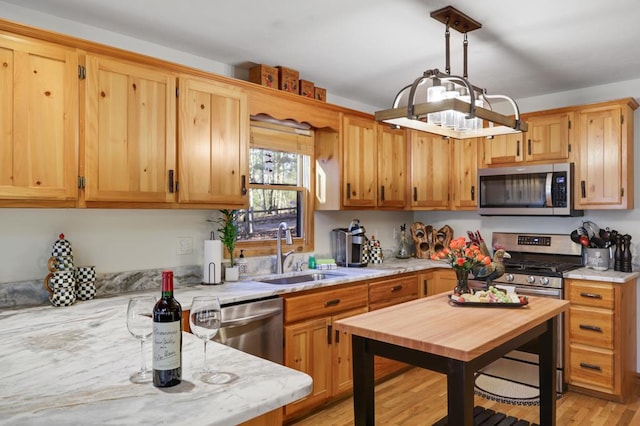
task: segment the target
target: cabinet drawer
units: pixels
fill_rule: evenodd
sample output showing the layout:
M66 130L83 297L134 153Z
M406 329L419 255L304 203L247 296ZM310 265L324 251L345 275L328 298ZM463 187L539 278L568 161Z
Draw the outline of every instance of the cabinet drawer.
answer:
M613 369L613 353L610 351L597 351L571 345L570 356L570 383L578 385L583 384L597 386L612 390L614 386Z
M333 314L350 309L367 306L367 284L363 284L365 283L346 287L331 288L317 292L301 295L283 296L284 300L284 314L285 322L289 323L311 318L333 315Z
M571 280L569 287L569 300L574 304L609 309L613 309L614 305L614 287L610 284L603 284L591 282Z
M369 284L369 300L370 310L374 310L415 299L418 297L418 277L414 275L412 276L386 280Z
M612 311L606 310L595 310L587 308L577 307L572 307L570 310L570 339L571 343L581 343L587 345L610 349L613 349L613 327L614 315Z

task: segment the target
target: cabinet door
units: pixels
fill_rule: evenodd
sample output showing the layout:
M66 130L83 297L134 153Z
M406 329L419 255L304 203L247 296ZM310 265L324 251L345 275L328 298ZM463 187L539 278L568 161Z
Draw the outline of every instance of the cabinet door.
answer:
M287 417L298 411L320 404L329 398L331 390L331 349L328 343L331 322L330 318L321 318L284 326L285 339L284 362L285 366L301 371L311 376L313 380L313 387L311 393L303 398L285 406L285 416Z
M45 200L58 201L77 200L77 189L78 163L77 153L78 99L78 58L74 49L29 39L6 35L0 32L0 137L0 198L18 200Z
M524 159L524 150L523 143L526 133L513 133L515 134L500 135L494 136L490 139L483 139L484 150L483 159L483 165L509 165L522 162Z
M333 330L333 336L330 337L333 346L332 351L332 361L330 365L332 372L332 397L351 390L353 386L352 357L352 353L351 334L344 332L340 332L337 330ZM342 318L346 318L367 312L367 308L363 307L355 310L348 311L332 317L332 323Z
M477 209L477 175L478 165L479 139L471 138L472 139L452 140L452 167L451 184L453 195L452 206L454 210L473 210Z
M348 207L376 207L377 163L376 123L372 120L348 116L344 116L342 133L343 141L343 162L342 167L343 179L343 206Z
M410 177L411 199L410 204L412 208L421 208L437 210L444 210L449 209L450 141L442 136L416 131L409 131L410 145Z
M622 112L620 106L611 106L607 108L589 109L578 112L578 130L579 160L576 170L576 208L581 209L616 208L629 208L627 201L629 196L634 197L628 192L633 190L625 185L627 181L627 152L623 152L622 135Z
M173 188L170 181L175 168L175 86L176 76L160 69L89 54L86 61L86 117L85 150L85 201L166 202L174 201Z
M377 206L384 207L404 208L406 204L406 155L407 151L405 137L405 131L400 129L392 129L386 125L377 125L378 145L378 189Z
M232 205L243 206L247 203L248 149L249 119L246 92L240 88L213 81L191 77L181 77L179 83L180 90L179 103L180 114L179 121L179 201L187 203L212 203L222 205Z
M430 296L441 293L453 291L457 283L455 272L450 269L438 269L440 270L433 271L431 276L422 277L427 282L423 282L423 286L426 287L426 296Z
M527 161L550 160L566 161L569 157L569 138L571 113L562 113L560 114L543 115L533 117L525 118L528 124L528 130L526 134L526 151L525 156Z

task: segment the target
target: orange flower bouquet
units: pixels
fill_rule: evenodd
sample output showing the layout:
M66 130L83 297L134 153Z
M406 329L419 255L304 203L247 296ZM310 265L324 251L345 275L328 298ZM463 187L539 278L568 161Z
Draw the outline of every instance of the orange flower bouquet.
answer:
M448 262L455 271L458 282L458 284L454 290L455 294L472 293L468 286L468 276L469 272L473 267L481 265L486 265L490 264L492 259L488 256L482 254L479 247L471 242L467 242L464 237L458 237L450 242L449 246L436 253L431 256L431 260L444 260Z

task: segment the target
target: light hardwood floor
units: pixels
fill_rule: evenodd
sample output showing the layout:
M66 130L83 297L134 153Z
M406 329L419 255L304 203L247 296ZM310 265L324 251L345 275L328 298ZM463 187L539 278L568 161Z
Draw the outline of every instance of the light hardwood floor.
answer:
M446 415L446 377L441 374L417 368L413 368L387 381L376 386L376 424L385 426L406 425L430 425ZM624 405L567 391L557 404L557 425L604 426L640 425L640 400ZM332 405L317 413L292 423L296 426L353 426L353 413L352 398L347 398ZM517 406L498 403L476 396L474 404L532 422L539 423L538 407Z

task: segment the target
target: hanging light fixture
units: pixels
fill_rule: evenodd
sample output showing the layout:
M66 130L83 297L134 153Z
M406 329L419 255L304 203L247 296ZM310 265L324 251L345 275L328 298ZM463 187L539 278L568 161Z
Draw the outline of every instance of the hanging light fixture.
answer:
M431 13L431 17L445 24L445 35L446 63L444 73L437 69L427 70L412 83L404 87L395 97L392 108L375 112L375 120L394 125L460 139L492 136L504 134L525 132L528 128L526 122L521 122L518 106L514 100L506 95L488 95L485 89L474 86L468 81L467 66L468 32L481 28L481 24L451 6L447 6ZM450 62L449 33L450 26L464 34L463 51L463 76L450 75ZM492 110L491 100L506 100L513 109L513 116L504 115ZM418 93L426 97L426 102L416 103ZM400 106L402 99L406 97L406 106ZM430 81L431 85L425 84Z

